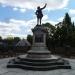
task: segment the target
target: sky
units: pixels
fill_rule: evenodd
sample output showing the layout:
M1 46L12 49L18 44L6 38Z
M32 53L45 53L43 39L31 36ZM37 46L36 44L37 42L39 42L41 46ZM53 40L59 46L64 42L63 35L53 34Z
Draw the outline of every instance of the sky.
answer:
M34 28L35 25L36 27L37 21L36 17L35 12L37 8L37 6L43 7L45 4L46 3L47 3L47 7L43 10L43 13L44 15L42 19L42 23L44 23L48 22L54 25L57 24L57 23L62 21L64 17L66 12L68 12L71 18L72 22L74 21L75 23L75 0L0 0L0 36L2 36L2 38L5 38L13 36L14 37L26 38L28 34L32 34L32 33L31 29Z

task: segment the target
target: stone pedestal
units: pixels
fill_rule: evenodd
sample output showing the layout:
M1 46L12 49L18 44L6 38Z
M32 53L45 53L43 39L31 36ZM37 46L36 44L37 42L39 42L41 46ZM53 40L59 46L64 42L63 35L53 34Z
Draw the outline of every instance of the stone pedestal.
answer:
M28 54L27 58L37 59L41 58L39 59L50 58L50 53L51 53L47 48L45 42L46 44L46 36L47 32L46 28L42 27L44 26L38 25L33 28L35 29L32 29L33 35L33 43L32 48L29 52L28 50Z
M45 42L46 44L46 35L47 31L43 26L39 25L38 25L33 28L35 29L32 29L33 35L33 42L32 49L28 51L29 52L25 55L20 56L15 58L15 59L9 61L8 65L6 66L9 68L19 68L31 70L36 70L45 71L43 70L47 71L45 70L61 69L71 69L71 66L70 66L68 61L56 56L51 55L51 53L47 48Z

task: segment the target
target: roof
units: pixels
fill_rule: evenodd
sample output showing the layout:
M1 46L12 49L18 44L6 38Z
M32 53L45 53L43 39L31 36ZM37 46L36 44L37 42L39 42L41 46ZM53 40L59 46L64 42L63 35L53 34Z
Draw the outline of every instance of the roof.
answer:
M1 42L0 41L0 45L3 45L5 43Z
M0 45L5 46L9 45L8 44L4 42L0 42Z
M26 40L24 39L20 41L15 45L18 46L31 46L31 44Z

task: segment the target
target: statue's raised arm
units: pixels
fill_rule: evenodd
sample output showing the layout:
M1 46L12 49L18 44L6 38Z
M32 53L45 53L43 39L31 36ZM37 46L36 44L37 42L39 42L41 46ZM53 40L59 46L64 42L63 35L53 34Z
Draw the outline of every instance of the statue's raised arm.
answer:
M42 8L39 7L41 6L38 6L36 12L35 13L37 17L37 25L41 25L41 21L43 16L42 9L44 9L45 8L47 4L44 4L46 5Z
M47 4L47 2L44 7L40 8L42 9L46 8Z

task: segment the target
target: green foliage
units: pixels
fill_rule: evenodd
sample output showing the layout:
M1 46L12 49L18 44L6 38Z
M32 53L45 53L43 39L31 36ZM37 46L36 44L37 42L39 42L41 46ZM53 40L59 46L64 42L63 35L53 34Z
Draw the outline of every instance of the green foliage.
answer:
M1 42L2 38L0 35L0 40Z
M49 23L43 24L43 26L48 27L49 36L48 34L47 38L48 36L47 41L47 45L50 49L51 46L55 47L54 46L58 47L57 46L61 47L60 46L64 47L62 46L67 45L75 47L75 29L74 22L71 22L71 18L68 13L66 13L64 18L63 21L57 24L57 27L56 27Z
M32 46L33 40L33 36L31 35L27 35L27 39Z
M64 18L63 22L66 27L66 24L68 28L72 23L71 20L71 18L68 13L66 13Z
M56 32L54 36L57 35L58 38L54 37L59 40L60 43L59 43L59 47L61 45L63 46L65 44L66 45L74 46L72 45L73 43L72 41L74 41L74 34L75 34L75 26L74 26L74 22L72 24L71 19L68 13L66 13L64 18L63 20L59 26L57 26ZM61 25L61 26L60 26Z
M3 40L5 42L10 46L14 45L20 41L20 38L18 37L8 37Z
M46 37L46 44L49 50L53 45L54 47L54 42L53 37L56 30L55 26L53 26L53 25L49 23L44 23L46 24L42 24L43 26L47 28L48 32L48 33Z
M14 39L14 42L19 42L21 39L18 37L14 37L13 41Z
M65 43L67 44L71 46L72 46L73 42L71 41L74 41L73 37L74 39L75 29L74 23L71 22L71 19L68 13L65 14L65 15L64 22L63 20L64 27L66 31L65 40L66 38ZM62 25L62 27L63 27L63 26Z
M49 36L52 37L55 32L56 29L54 25L53 27L53 25L49 23L44 23L46 24L42 24L43 26L47 28Z

